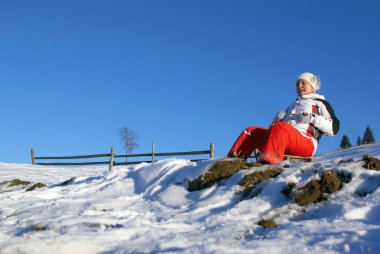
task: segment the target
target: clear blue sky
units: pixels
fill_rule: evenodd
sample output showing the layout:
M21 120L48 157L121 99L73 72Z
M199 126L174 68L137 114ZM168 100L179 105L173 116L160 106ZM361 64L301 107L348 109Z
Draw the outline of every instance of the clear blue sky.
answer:
M40 1L0 0L0 162L30 163L30 148L34 148L37 155L73 155L109 152L110 147L115 147L117 153L123 153L117 130L125 125L139 133L137 153L149 152L153 140L158 152L206 150L211 142L215 143L217 157L225 156L232 144L243 129L251 125L268 126L275 113L283 109L295 99L295 78L302 72L309 71L321 76L322 86L320 91L333 106L341 122L341 132L335 137L323 137L317 152L322 153L338 148L342 135L347 134L353 144L369 124L378 140L380 133L379 97L380 93L380 1L372 0L273 1L269 0L233 1L216 0L184 1L173 0L109 1L88 0Z

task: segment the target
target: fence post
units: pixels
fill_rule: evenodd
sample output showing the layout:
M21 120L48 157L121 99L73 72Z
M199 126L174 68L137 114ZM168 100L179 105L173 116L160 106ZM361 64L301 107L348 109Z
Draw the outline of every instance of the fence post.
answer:
M155 148L154 142L152 142L152 163L155 163L155 156L154 152Z
M109 167L109 171L111 171L113 167L114 153L114 149L112 146L111 149L110 160Z
M31 151L31 155L32 163L34 166L35 162L34 150L32 147Z
M213 159L214 157L214 144L212 143L210 143L210 158Z

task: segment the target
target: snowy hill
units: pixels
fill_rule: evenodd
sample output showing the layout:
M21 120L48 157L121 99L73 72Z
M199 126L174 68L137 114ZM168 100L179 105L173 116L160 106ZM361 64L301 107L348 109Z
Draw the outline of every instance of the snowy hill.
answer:
M380 144L373 144L330 153L322 156L313 162L283 162L275 167L282 167L282 172L270 179L261 181L248 191L242 192L241 180L248 174L269 170L267 166L245 168L209 187L195 191L188 191L189 183L201 176L221 160L212 160L196 163L180 159L166 159L153 164L143 164L127 167L117 167L112 171L107 171L107 167L60 168L0 163L0 253L171 253L175 252L186 253L380 253L380 171L364 169L362 158L367 153L380 159ZM307 205L295 204L294 192L314 179L321 182L321 174L330 170L343 179L341 188L334 193L322 195L318 201ZM275 227L266 227L259 223L264 220L272 221Z

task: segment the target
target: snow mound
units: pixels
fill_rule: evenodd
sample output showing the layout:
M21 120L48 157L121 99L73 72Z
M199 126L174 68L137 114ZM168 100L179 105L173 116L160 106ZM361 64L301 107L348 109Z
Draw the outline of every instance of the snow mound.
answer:
M129 167L118 167L109 172L106 167L60 168L0 163L0 253L155 253L159 252L204 253L374 253L380 252L380 190L380 171L365 169L362 157L367 154L380 158L380 144L373 144L330 153L321 156L314 162L285 161L275 166L282 168L268 178L250 181L256 183L247 190L241 184L247 175L268 170L264 167L241 168L201 190L189 191L189 183L204 175L221 159L211 160L196 163L181 159L166 159L152 164L144 163ZM295 202L294 193L312 181L323 185L326 173L338 176L341 184L332 191L321 191L317 199L306 205L300 205ZM17 179L24 184L10 184ZM37 183L41 184L30 190Z

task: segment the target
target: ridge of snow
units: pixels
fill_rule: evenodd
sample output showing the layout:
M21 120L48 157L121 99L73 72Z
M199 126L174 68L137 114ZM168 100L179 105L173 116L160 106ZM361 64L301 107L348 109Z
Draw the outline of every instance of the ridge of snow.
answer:
M187 181L197 178L219 159L195 163L181 159L168 159L159 161L154 164L146 163L128 167L116 167L112 172L105 167L62 168L20 164L0 163L0 253L150 253L154 252L207 253L374 253L380 252L380 172L363 169L361 158L365 153L380 158L380 144L372 144L320 155L316 161L309 163L299 163L282 162L278 166L288 166L281 175L259 184L257 194L254 198L243 199L238 193L240 189L239 182L247 171L242 171L205 190L187 192ZM340 190L328 196L323 202L301 207L291 202L281 191L290 181L301 187L311 179L318 178L318 173L328 170L351 173L353 179ZM48 186L26 192L27 186L7 187L6 182L15 179L36 183L40 182ZM279 225L275 228L263 228L257 225L258 221L266 217L274 218ZM352 157L352 162L341 162Z

